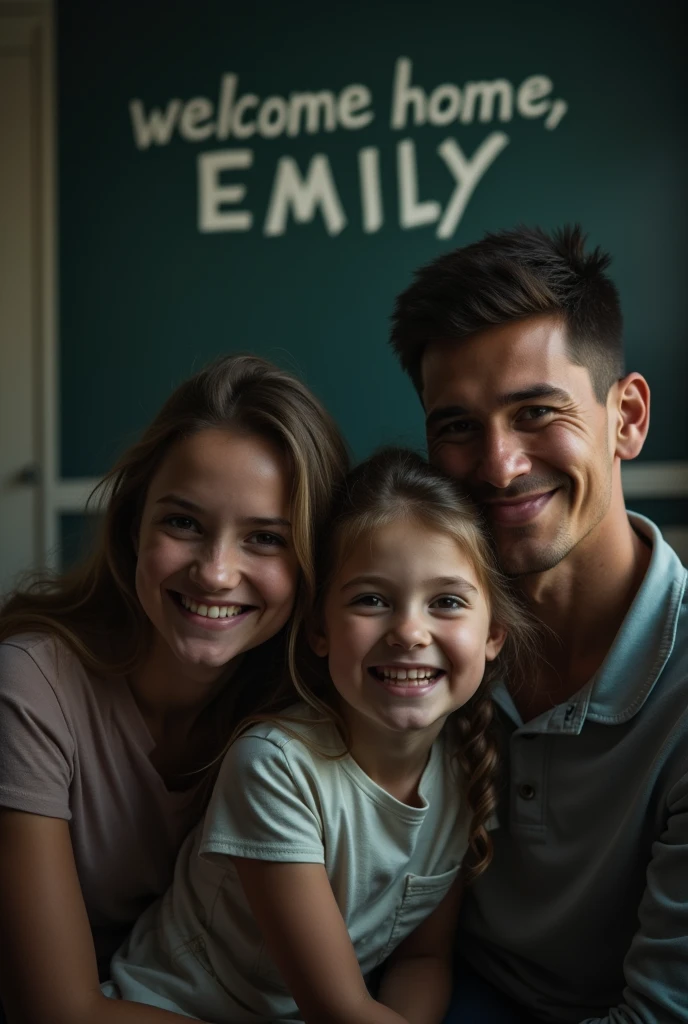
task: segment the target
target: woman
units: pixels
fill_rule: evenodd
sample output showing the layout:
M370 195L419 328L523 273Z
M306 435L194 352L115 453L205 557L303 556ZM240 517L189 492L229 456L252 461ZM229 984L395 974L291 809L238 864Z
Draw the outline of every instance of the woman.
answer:
M223 359L185 383L172 395L140 442L127 451L103 482L108 499L100 545L89 560L75 571L12 596L0 613L0 909L4 950L0 965L0 995L10 1024L83 1024L125 1021L146 1024L177 1016L129 1002L114 1003L100 996L99 981L112 953L142 909L168 886L180 843L203 809L215 759L240 716L258 708L267 677L279 672L313 588L312 535L327 514L332 486L346 469L345 449L334 424L306 388L291 376L258 359L244 356Z

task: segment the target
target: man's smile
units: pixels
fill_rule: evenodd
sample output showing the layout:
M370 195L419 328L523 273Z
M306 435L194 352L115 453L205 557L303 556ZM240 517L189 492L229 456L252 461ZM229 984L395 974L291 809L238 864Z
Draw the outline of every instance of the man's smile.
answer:
M512 499L490 500L480 504L489 520L500 525L521 525L534 519L548 504L560 488L556 488L550 491L522 496Z

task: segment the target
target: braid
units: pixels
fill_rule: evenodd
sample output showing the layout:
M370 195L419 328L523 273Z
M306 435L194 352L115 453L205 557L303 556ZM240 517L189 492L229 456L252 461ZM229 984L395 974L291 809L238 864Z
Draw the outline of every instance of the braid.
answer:
M472 818L468 843L470 853L463 866L463 874L466 884L472 884L489 865L493 854L493 846L487 824L497 805L497 791L496 786L499 766L498 747L494 717L494 706L490 697L484 692L454 716L458 750L457 759L466 779L466 798L472 813Z

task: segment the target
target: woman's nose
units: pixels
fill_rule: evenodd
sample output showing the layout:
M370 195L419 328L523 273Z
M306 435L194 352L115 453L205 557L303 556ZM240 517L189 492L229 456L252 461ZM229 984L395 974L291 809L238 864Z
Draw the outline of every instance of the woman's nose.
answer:
M199 589L209 593L225 590L232 590L238 586L242 578L241 560L237 553L225 548L208 550L193 563L189 573L190 579Z

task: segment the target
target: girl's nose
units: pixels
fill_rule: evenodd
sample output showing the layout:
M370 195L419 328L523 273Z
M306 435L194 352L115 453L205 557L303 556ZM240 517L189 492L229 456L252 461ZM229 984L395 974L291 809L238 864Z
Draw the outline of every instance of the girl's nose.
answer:
M426 626L420 617L408 615L398 619L389 631L386 638L389 647L396 647L406 650L428 646L431 642L431 636Z

